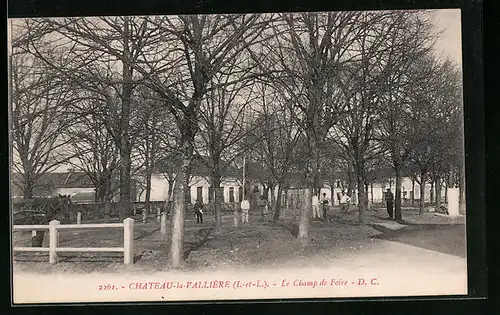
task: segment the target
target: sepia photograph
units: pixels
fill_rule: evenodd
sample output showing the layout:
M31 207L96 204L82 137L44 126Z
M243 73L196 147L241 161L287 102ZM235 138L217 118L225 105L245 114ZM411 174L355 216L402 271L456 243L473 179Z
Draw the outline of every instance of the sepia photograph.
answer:
M12 297L14 304L117 302L160 302L468 295L466 217L466 193L461 18L461 9L435 9L431 10L404 10L121 16L13 18L8 20L10 187Z

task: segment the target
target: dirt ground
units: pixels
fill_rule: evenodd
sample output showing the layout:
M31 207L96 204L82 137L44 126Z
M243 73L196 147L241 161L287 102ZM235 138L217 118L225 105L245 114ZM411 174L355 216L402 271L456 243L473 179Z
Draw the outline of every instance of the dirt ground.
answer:
M251 268L295 266L295 267L326 264L336 259L354 254L360 254L367 249L376 247L377 243L388 240L450 254L465 258L465 228L463 224L464 218L452 219L428 213L419 216L417 209L403 209L406 228L398 231L387 231L373 224L387 221L384 208L367 211L367 225L362 227L357 224L357 213L353 211L345 216L340 216L337 208L329 213L330 222L311 220L308 244L304 247L296 237L298 217L296 213L287 212L279 223L262 222L258 216L252 216L249 224L233 227L233 218L230 214L223 217L223 232L219 235L215 235L213 230L214 218L207 217L204 224L197 224L192 217L187 217L184 250L185 270L204 270L230 268L234 269L243 268L247 270ZM60 259L59 264L49 265L47 253L16 253L15 258L14 270L34 272L74 272L79 273L128 271L146 273L168 269L168 242L160 235L158 223L154 221L144 224L136 222L134 240L135 263L132 267L124 268L122 253L59 253ZM123 241L123 233L121 229L60 231L60 247L120 247ZM32 232L27 233L15 233L13 240L14 246L27 246Z

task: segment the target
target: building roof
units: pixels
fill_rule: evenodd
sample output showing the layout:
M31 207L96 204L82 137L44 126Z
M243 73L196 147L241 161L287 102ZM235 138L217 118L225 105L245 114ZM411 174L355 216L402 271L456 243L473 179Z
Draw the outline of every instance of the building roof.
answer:
M95 193L93 192L78 192L78 193L71 195L71 201L74 202L82 202L95 201Z
M198 156L193 159L191 167L191 175L207 177L211 174L211 169L207 162L209 158L202 156ZM175 161L167 157L159 161L156 168L158 172L163 173L167 173L171 172L180 168L180 161ZM238 169L227 162L221 160L222 177L238 177L240 173Z
M63 173L47 173L41 176L34 188L33 195L36 196L42 196L51 194L56 188L93 188L94 186L89 176L82 172L65 172ZM11 196L23 196L23 178L21 174L17 173L12 173L11 176L12 189Z

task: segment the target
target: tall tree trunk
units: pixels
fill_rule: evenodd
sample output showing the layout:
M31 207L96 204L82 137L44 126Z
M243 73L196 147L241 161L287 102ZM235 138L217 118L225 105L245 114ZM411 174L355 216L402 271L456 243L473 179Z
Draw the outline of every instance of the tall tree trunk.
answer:
M309 129L307 131L307 135L311 148L310 162L311 170L307 177L309 187L305 191L300 212L298 237L305 246L308 242L308 233L312 207L312 197L313 189L318 186L319 170L319 164L320 150L317 136L318 124L317 119L313 117L310 123Z
M365 180L365 186L364 184L365 190L364 188L365 192L365 209L370 210L371 210L370 207L369 196L368 198L369 194L369 189L370 185Z
M273 221L276 222L280 221L279 220L282 204L282 200L283 186L282 184L278 184L278 188L277 193L275 208Z
M436 199L436 211L440 211L441 203L441 180L440 176L437 176L435 180Z
M283 192L284 196L284 207L288 214L288 210L291 208L289 204L289 195L288 191L289 192L288 188L284 188Z
M149 134L147 134L146 137L146 141L145 168L146 184L145 191L146 189L145 202L145 209L146 214L150 213L150 207L151 191L152 169L152 153L150 149L151 144L149 140Z
M214 187L213 191L214 193L214 205L215 227L215 233L218 234L222 233L222 218L221 199L223 198L222 193L222 188L220 187L221 183L220 176L219 172L215 171L212 175L212 187Z
M332 206L333 206L335 202L333 201L335 200L334 191L335 187L334 180L331 180L330 183L330 188L331 198L331 202Z
M146 214L150 213L151 207L150 202L151 196L151 192L152 184L151 186L152 177L151 170L148 166L148 168L146 171L146 189L145 204L145 208L144 210Z
M173 192L175 181L173 178L169 179L168 180L168 186L166 200L167 201L171 200L173 195L172 196Z
M130 194L131 186L131 148L129 131L130 117L130 110L132 91L133 87L132 82L133 67L129 64L130 60L130 51L129 42L130 36L129 21L129 17L124 17L123 38L123 57L124 61L122 67L122 73L123 77L121 101L120 138L120 153L122 162L122 166L120 172L120 199L121 209L120 216L122 220L130 214L131 206L131 198Z
M303 245L308 244L308 236L309 224L311 215L312 203L311 205L312 199L312 188L307 188L309 189L305 189L302 202L301 204L299 222L299 226L298 237L301 241Z
M411 203L413 207L415 202L415 196L414 198L415 192L414 194L415 190L415 179L412 178L412 183L411 198Z
M34 185L32 181L28 178L27 180L25 177L25 180L23 188L23 199L25 200L32 199L33 197L33 189ZM36 236L32 236L31 246L34 247L42 247L45 233L46 232L42 230L36 232ZM48 222L40 222L40 224L48 224Z
M175 179L173 209L171 219L171 237L170 260L173 268L177 268L182 267L184 259L183 254L185 216L188 204L187 201L192 158L194 149L194 139L197 128L196 121L197 123L196 114L194 111L194 106L189 106L184 113L183 119L178 122L179 128L181 135L181 144L180 148L182 155L182 165ZM199 102L198 98L196 101Z
M420 184L419 182L420 189L420 193L419 210L419 214L422 214L425 206L425 187L426 183L425 174L423 171L420 176Z
M394 202L395 208L395 220L402 220L401 198L401 194L402 178L400 166L399 165L395 167L396 179L396 185L395 204Z
M24 200L31 199L33 198L34 182L27 176L26 175L24 179L23 192L23 198Z
M358 190L357 188L358 200L358 205L359 225L363 227L366 223L365 212L365 197L364 180L364 176L362 166L358 165L357 168L358 168L357 173L357 184Z
M183 160L181 169L176 178L176 183L174 187L173 210L171 221L171 235L170 239L171 241L170 260L173 268L177 268L182 267L183 261L183 249L184 233L185 215L187 208L186 197L189 184L189 180L190 166L193 148L191 143L185 142L181 147L183 154Z
M462 169L461 167L459 177L460 175L459 184L459 197L460 195L459 201L460 199L459 213L465 215L466 207L466 202L465 183L465 173L463 167Z
M448 190L449 189L445 189L444 196L445 203L448 203ZM448 188L448 186L446 187Z
M276 185L272 184L270 186L270 195L271 199L270 206L272 208L268 210L273 211L274 211L276 207L276 196L275 191Z
M351 167L349 165L348 172L348 186L347 195L352 198L353 189L354 183L352 171Z
M373 206L374 200L373 184L373 182L371 182L370 185L371 201L372 206Z
M431 181L430 184L431 184L430 191L430 204L434 204L434 181Z

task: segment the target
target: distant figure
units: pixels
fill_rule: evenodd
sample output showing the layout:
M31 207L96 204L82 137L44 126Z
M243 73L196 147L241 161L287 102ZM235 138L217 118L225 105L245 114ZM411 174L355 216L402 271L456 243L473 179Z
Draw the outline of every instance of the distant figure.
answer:
M385 196L386 204L387 208L387 212L389 216L389 219L393 220L393 210L394 200L394 196L389 188L388 188L386 193Z
M345 191L342 191L342 194L340 199L341 213L344 214L348 213L349 211L349 203L351 199L348 195L346 195Z
M195 204L194 207L195 214L196 218L196 222L199 223L203 223L203 204L201 200L199 199L197 199Z
M321 218L321 215L319 207L319 200L317 194L318 193L315 193L312 198L312 206L313 218Z
M262 217L262 221L267 221L267 216L269 212L268 206L269 207L267 200L266 201L263 195L261 195L260 198L257 203L259 208L261 212Z
M246 199L244 199L241 203L241 207L242 213L241 222L244 223L248 223L249 221L249 214L250 204L248 200Z
M322 208L323 212L322 210L323 217L326 222L327 219L327 214L329 207L329 200L326 196L326 193L323 193L321 200Z

